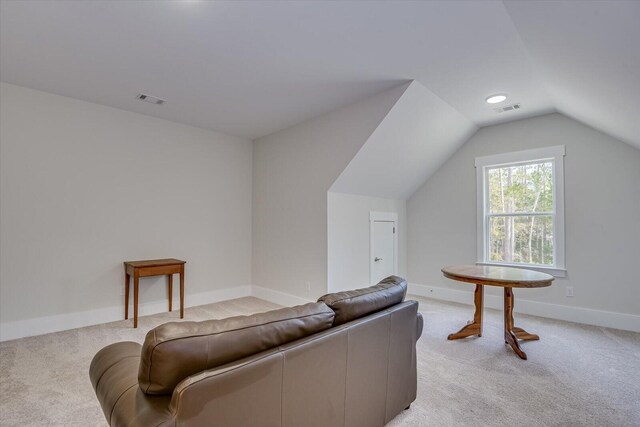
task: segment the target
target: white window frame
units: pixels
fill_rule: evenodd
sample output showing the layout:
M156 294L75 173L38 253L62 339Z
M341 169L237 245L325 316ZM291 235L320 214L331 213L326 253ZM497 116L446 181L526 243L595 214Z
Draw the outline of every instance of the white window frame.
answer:
M566 276L565 259L565 231L564 208L564 167L565 145L561 145L480 157L475 158L477 193L477 265L491 265L517 267L525 268L545 272L561 278ZM487 170L491 168L504 167L514 165L536 163L543 161L552 161L553 178L554 258L553 266L535 265L523 263L506 263L488 260L488 203L487 199L488 189Z

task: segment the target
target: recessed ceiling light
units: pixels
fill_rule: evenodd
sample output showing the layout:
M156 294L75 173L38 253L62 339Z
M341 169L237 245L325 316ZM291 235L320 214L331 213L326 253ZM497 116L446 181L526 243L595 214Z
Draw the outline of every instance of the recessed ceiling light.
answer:
M502 102L506 100L507 98L507 96L503 94L494 94L496 95L492 95L486 98L485 101L486 102L490 104L494 104Z

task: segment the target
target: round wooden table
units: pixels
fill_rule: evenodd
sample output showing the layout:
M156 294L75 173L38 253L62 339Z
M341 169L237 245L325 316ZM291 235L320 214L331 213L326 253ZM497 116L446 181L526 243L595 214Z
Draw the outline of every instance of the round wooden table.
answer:
M505 343L510 345L520 358L526 360L527 356L520 347L518 340L539 340L538 335L528 333L523 329L514 326L513 314L514 300L512 288L532 288L550 286L555 277L545 273L518 268L494 266L468 265L446 266L441 270L445 277L458 281L476 284L474 299L475 305L474 319L457 332L448 336L448 340L455 340L472 336L482 337L482 318L484 285L499 286L504 288L504 331Z

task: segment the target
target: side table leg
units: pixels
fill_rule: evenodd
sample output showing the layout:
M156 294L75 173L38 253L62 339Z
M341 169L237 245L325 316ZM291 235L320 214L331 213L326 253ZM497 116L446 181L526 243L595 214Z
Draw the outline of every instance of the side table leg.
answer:
M180 271L180 319L184 318L184 265L182 265Z
M474 319L457 332L449 335L447 340L455 340L476 335L481 338L482 334L482 323L483 301L483 285L477 284L474 295L474 300L475 308Z
M516 354L523 360L527 360L527 356L525 352L522 351L518 342L518 338L514 329L513 313L514 299L512 288L508 287L504 287L504 298L505 334L505 343L510 345ZM519 330L525 332L520 327Z
M173 311L172 310L172 304L173 284L173 276L174 275L170 274L168 276L168 290L169 294L168 298L169 304L169 312Z
M137 272L135 272L134 275L134 328L137 328L138 322L138 291L139 277Z
M129 298L129 293L130 275L126 273L125 274L125 320L128 320Z

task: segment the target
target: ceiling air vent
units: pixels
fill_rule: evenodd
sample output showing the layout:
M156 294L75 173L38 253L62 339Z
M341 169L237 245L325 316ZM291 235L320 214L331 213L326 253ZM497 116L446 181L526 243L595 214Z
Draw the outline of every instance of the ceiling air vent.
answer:
M152 96L144 94L138 94L136 98L145 102L146 102L157 105L161 105L165 103L166 101L162 99Z
M521 108L521 104L519 103L517 104L515 104L502 107L498 108L494 108L494 111L498 112L496 113L501 113L511 111L518 110Z

